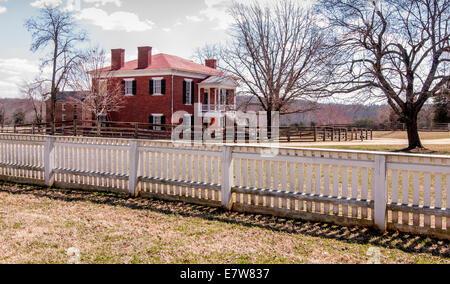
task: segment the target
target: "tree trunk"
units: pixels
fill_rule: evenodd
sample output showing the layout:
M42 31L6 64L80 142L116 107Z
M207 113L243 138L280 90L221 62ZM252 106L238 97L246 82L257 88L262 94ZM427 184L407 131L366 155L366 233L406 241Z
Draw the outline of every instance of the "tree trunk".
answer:
M272 111L270 110L271 111L267 111L267 137L270 141L272 137Z
M56 84L56 73L58 53L58 33L56 33L54 38L53 63L52 79L51 88L51 112L50 116L51 120L51 131L50 135L55 135L56 133L56 125L55 127L56 119L56 102L57 94L59 90L58 86Z
M406 126L407 130L409 147L408 146L407 150L421 149L424 148L421 142L421 141L418 130L418 121L417 116L416 116L406 120Z
M56 90L53 90L51 96L51 101L50 124L51 122L50 129L50 135L55 135L56 131L56 125L55 127L56 118L55 114L56 110Z

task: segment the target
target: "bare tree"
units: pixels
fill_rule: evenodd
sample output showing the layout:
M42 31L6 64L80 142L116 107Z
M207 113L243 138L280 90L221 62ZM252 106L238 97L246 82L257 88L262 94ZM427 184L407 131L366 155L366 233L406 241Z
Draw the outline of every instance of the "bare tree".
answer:
M332 93L345 93L370 95L374 98L383 98L406 125L410 147L404 150L411 150L423 148L418 131L418 116L422 108L429 99L438 95L443 86L450 80L450 74L448 68L450 48L449 43L449 27L450 1L445 0L319 0L320 8L329 21L330 28L338 34L336 45L343 49L342 57L338 64L337 80L327 89Z
M51 67L51 77L47 81L50 85L50 98L51 102L50 117L52 125L51 130L51 134L55 133L55 120L56 98L58 90L63 90L67 82L67 77L69 72L79 58L79 54L76 48L76 44L85 41L87 37L85 32L78 30L77 25L74 20L72 13L60 10L59 7L52 7L46 6L40 10L40 16L26 20L25 26L32 35L31 51L35 52L40 51L49 51L48 56L43 59L41 65L41 69L47 67Z
M217 65L218 69L220 69L220 65L221 61L220 62L221 56L221 51L220 53L221 47L217 44L207 44L203 46L203 47L195 49L192 58L194 61L200 64L204 64L205 60L212 59L216 59L217 61Z
M122 82L113 77L113 72L108 69L107 60L105 55L105 51L97 47L94 47L87 50L71 71L69 83L73 90L84 92L85 94L83 105L84 111L91 113L98 119L102 116L106 116L111 113L118 111L124 107L125 99L123 89Z
M380 128L384 130L389 130L389 129L393 131L402 128L399 128L400 124L398 115L394 112L390 106L388 104L380 106L376 116L376 120Z
M257 98L262 107L268 114L267 118L269 128L272 124L271 112L276 111L283 115L301 112L307 110L303 108L296 108L294 102L300 100L314 102L326 94L317 91L322 85L327 83L332 72L328 63L333 57L333 52L327 44L329 36L319 27L320 20L300 3L288 0L280 0L267 7L255 1L251 6L234 2L229 12L236 22L230 31L232 38L230 42L221 52L222 69L227 72L239 78L242 82L241 89L243 95L249 95Z
M25 98L29 100L33 108L34 114L34 123L40 124L44 122L44 116L45 102L49 99L50 95L50 87L48 83L47 83L45 79L36 79L32 81L24 81L20 87L22 93Z

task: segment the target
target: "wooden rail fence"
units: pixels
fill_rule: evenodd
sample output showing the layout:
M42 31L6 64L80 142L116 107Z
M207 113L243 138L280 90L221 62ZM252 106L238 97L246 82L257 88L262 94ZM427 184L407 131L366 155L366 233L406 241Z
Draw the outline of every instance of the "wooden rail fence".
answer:
M55 123L56 135L67 136L102 137L121 138L146 139L170 139L172 131L177 125L162 125L131 122L110 122L88 121L67 121ZM334 142L361 140L373 140L373 131L368 129L355 128L351 127L330 127L279 127L279 142L319 142L336 141ZM46 135L50 133L51 123L44 123L42 124L33 124L19 125L3 129L2 133L27 134L33 134ZM234 132L236 141L240 137L244 137L248 141L253 133L259 134L261 129L248 127L241 129L236 127ZM226 138L226 133L224 128L218 135ZM192 128L192 133L194 132L194 128Z
M224 208L236 211L328 222L343 225L354 225L375 227L383 231L387 229L423 234L450 240L450 157L350 151L259 147L244 145L224 145L214 144L198 145L146 140L78 137L61 137L32 135L0 134L0 179L6 181L64 188L125 193L138 197L180 201Z

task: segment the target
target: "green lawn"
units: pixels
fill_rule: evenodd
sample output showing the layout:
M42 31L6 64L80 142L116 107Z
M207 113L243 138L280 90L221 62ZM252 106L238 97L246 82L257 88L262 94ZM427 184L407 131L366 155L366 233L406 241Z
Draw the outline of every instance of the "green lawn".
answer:
M28 186L20 186L3 183L0 187L0 263L67 263L70 259L67 253L68 248L79 248L81 263L272 263L366 263L371 261L371 253L379 250L382 263L450 263L450 242L393 232L382 235L369 229L344 227L257 215L232 213L207 207L151 200L132 199L114 194L92 193L78 191L52 190Z

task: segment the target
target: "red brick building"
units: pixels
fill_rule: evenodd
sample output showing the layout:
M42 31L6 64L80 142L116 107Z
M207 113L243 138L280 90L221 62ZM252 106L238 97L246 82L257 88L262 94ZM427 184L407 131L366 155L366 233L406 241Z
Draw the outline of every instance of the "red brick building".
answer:
M198 108L201 117L223 118L223 113L228 110L235 110L235 90L238 84L232 77L216 69L216 60L206 60L205 66L176 56L164 54L152 55L152 47L138 47L138 60L125 62L125 49L114 49L111 53L111 66L103 70L108 73L108 78L113 78L121 81L126 102L124 106L120 111L108 114L108 120L123 122L136 122L158 124L178 124L183 120L173 115L181 111L186 112L185 116L190 116L194 114L194 105L199 103Z
M86 92L65 91L63 92L58 92L56 96L56 100L55 119L57 122L79 120L92 120L92 115L87 114L83 109L83 99L86 95ZM50 123L51 104L49 99L46 103L46 121Z

